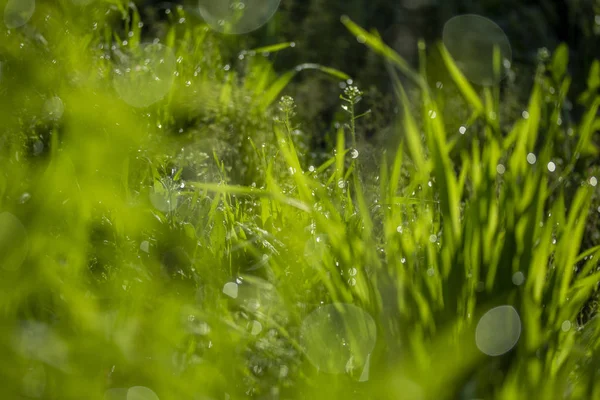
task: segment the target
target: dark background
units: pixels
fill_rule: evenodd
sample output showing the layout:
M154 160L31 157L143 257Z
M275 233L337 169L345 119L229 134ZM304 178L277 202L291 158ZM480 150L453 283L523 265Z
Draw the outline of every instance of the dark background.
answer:
M277 71L281 73L303 63L317 63L339 69L353 77L355 83L366 93L364 107L374 110L362 131L366 138L374 136L391 122L397 104L391 93L390 77L383 59L358 42L340 22L340 16L347 15L363 28L377 30L385 42L416 67L417 63L417 41L423 38L430 46L440 39L445 22L457 15L473 13L489 18L503 29L512 47L512 66L517 76L504 103L515 103L515 110L527 103L540 49L547 49L549 55L562 42L568 44L570 52L569 70L573 80L569 97L575 99L585 89L589 66L600 53L600 0L281 0L279 10L266 25L247 35L222 35L223 54L228 53L234 63L240 50L288 41L295 41L296 47L270 56ZM339 118L339 83L322 74L306 72L298 75L285 91L296 99L298 113L306 132L310 132L313 147L325 147L324 138ZM145 23L145 34L150 38L160 36L162 22L168 18L165 11L180 5L200 19L197 0L182 0L169 2L153 0L141 0L138 5ZM576 103L571 111L575 122L578 117L578 108ZM428 67L434 69L431 62Z

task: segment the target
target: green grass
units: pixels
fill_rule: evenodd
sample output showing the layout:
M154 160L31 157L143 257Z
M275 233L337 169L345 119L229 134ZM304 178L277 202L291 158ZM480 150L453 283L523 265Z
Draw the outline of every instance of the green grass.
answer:
M591 140L598 127L597 67L590 75L587 111L580 123L567 126L558 123L571 79L564 73L569 51L561 47L549 65L540 65L524 118L503 114L501 89L472 87L443 46L420 50L422 63L418 72L372 34L343 17L342 22L371 49L388 60L401 112L388 147L369 150L354 121L366 115L357 87L340 94L348 122L336 132L335 146L316 158L306 153L293 99L282 94L298 73L323 73L332 77L331 90L338 90L336 80L350 79L342 72L311 63L276 74L266 53L294 51L289 42L243 52L232 61L221 50L224 39L176 8L161 43L173 50L175 73L162 99L143 109L127 105L113 85L116 63L143 42L137 13L115 0L87 6L85 15L68 1L40 3L28 26L0 33L1 78L0 183L0 395L7 399L150 399L149 388L161 399L319 399L324 398L397 399L588 399L600 397L596 366L600 351L598 319L581 316L597 289L600 247L584 248L585 226L597 206L595 177L574 184L569 178L577 163L598 153ZM515 307L521 328L515 347L501 356L487 356L476 346L507 347L505 337L515 333L515 319L494 319L488 340L475 335L482 315L503 304ZM452 92L444 95L431 88L429 72L436 54ZM452 127L449 103L464 105L470 118L464 135ZM153 95L164 89L144 81L134 90ZM56 105L52 98L60 97L65 112L58 119Z

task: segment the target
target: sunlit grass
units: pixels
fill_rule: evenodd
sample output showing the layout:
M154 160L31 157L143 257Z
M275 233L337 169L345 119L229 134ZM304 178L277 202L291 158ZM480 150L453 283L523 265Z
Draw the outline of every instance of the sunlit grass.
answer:
M595 399L597 395L598 322L580 315L597 288L599 248L581 248L597 181L593 176L575 187L565 185L578 159L597 154L591 140L598 127L599 96L593 93L593 70L587 111L579 124L567 127L558 122L569 85L567 49L557 51L549 66L540 65L528 105L521 115L502 122L500 86L473 87L444 45L429 49L420 46L421 64L418 72L373 34L342 18L349 31L388 61L400 112L390 147L382 148L376 164L366 164L355 120L365 116L360 90L352 85L339 95L348 122L336 132L335 148L328 149L321 165L300 150L294 100L283 92L298 73L322 73L347 83L347 74L315 63L276 74L266 53L293 51L291 42L255 49L241 49L237 60L224 60L221 38L180 8L173 9L159 50L170 49L174 66L158 67L138 56L148 49L137 12L117 0L86 6L86 17L69 1L39 3L30 21L23 28L0 31L1 78L0 195L0 339L2 398L105 399L370 398L374 399L535 398ZM436 53L455 97L443 98L430 86L427 62ZM470 116L463 130L450 130L443 102L464 102ZM133 82L121 67L137 73ZM407 84L419 94L408 96Z

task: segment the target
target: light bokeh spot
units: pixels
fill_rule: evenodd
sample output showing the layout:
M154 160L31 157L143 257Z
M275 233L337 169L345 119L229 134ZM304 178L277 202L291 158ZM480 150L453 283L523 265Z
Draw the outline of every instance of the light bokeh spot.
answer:
M127 400L128 389L126 388L111 388L106 391L104 395L103 400Z
M46 117L52 120L59 120L62 116L64 112L64 105L60 97L55 96L45 101L43 108L43 111Z
M175 193L169 192L165 190L152 190L149 195L150 203L158 210L167 213L172 212L176 209L178 205L177 196Z
M163 99L170 90L172 85L176 68L176 59L171 49L159 43L143 44L132 50L131 49L124 53L120 53L115 57L117 61L113 76L114 87L119 96L127 103L138 108L147 107Z
M499 356L511 350L518 342L521 332L521 320L515 308L509 305L502 305L494 308L485 313L481 318L477 324L475 337L477 346L481 352L490 356Z
M29 246L28 241L28 236L25 228L19 219L9 212L4 212L0 214L0 265L3 269L11 271L19 269L25 260L27 255Z
M25 25L32 17L35 11L35 0L9 0L6 4L4 11L4 22L7 28L14 29Z
M359 369L365 366L376 342L376 324L370 315L359 307L349 304L338 303L323 306L315 310L305 318L301 326L301 343L308 360L320 371L336 374L345 372L349 363Z
M512 279L513 285L514 283L517 287L518 286L522 285L525 281L525 277L523 273L524 272L518 271L517 272L513 274Z
M229 34L244 34L256 30L268 22L273 17L279 6L281 0L199 0L199 6L200 14L211 28L219 32Z
M46 372L43 364L35 364L28 369L23 378L23 394L31 398L41 398L44 394L46 388L47 380Z
M447 21L443 30L443 42L464 75L473 83L488 86L498 82L507 75L504 65L509 65L512 60L512 51L508 38L500 27L494 22L482 16L470 14L453 17ZM496 74L494 63L494 48L499 50L500 60L500 69Z
M150 389L146 387L142 386L135 386L130 388L127 392L127 400L159 400L159 397Z
M262 324L258 321L253 321L251 325L251 334L254 335L254 336L259 334L262 330Z
M315 268L319 267L323 262L328 253L327 239L327 235L315 235L310 238L305 244L304 249L304 256L307 264Z
M68 369L68 346L66 342L46 324L34 321L26 321L16 333L15 344L16 349L25 357L43 362L54 367L65 370Z
M234 282L229 282L224 285L223 290L222 290L224 294L234 299L238 298L238 284Z

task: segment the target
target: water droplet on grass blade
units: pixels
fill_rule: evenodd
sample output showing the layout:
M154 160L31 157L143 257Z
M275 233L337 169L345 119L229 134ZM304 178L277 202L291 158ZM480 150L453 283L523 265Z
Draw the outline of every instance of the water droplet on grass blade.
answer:
M244 34L256 30L268 22L275 13L279 6L281 0L246 0L236 1L214 0L199 0L199 10L206 23L213 29L219 32L229 34Z
M499 356L511 350L518 342L521 332L521 320L515 308L509 305L502 305L494 308L485 313L478 322L475 335L476 344L480 351L490 356Z
M301 326L301 343L308 360L321 371L329 373L344 373L351 358L354 366L361 367L365 365L375 345L376 339L376 329L375 322L369 314L354 305L338 303L326 305L318 308L305 318Z

